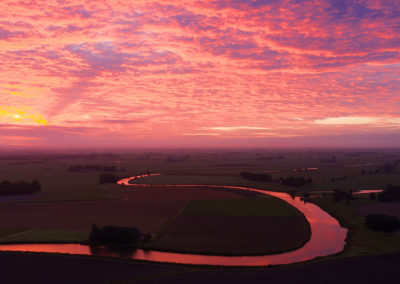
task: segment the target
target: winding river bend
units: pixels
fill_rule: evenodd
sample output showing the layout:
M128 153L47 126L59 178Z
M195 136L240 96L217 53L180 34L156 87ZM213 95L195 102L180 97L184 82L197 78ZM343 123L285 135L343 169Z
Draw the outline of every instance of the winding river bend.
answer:
M138 249L128 254L112 251L106 248L100 247L94 248L86 245L74 244L26 244L0 245L0 250L7 251L17 251L40 252L104 256L158 262L164 262L182 264L207 265L238 266L260 266L288 264L310 260L319 257L335 254L343 250L347 233L347 229L341 227L337 220L317 206L310 203L305 203L298 197L293 198L289 195L285 193L267 191L244 187L211 185L167 185L183 187L187 186L224 188L230 188L248 191L253 191L273 196L283 200L295 207L302 212L310 224L311 230L311 238L304 246L298 249L288 252L270 255L252 256L228 256L189 254ZM136 178L134 177L121 180L117 183L129 186L137 186L137 184L129 184L129 180Z

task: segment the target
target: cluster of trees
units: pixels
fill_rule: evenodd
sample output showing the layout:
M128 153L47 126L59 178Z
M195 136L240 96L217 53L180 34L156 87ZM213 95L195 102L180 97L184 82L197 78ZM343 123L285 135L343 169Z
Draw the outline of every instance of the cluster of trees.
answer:
M271 182L273 181L272 177L268 174L264 173L252 173L244 171L240 172L240 174L242 178L254 181L263 182Z
M264 157L257 157L256 160L267 161L274 160L278 160L285 159L285 156L283 155L270 155L272 156Z
M168 156L165 161L168 162L184 162L184 161L189 159L190 158L189 155L187 155L180 157Z
M368 174L370 175L380 173L380 170L379 169L371 170L367 171L363 169L362 171L361 169L361 174L363 175Z
M390 173L394 171L395 168L396 167L390 164L384 164L383 168L382 166L382 171L385 173Z
M16 182L12 182L5 180L3 180L0 184L0 195L16 195L29 194L37 192L41 190L41 186L39 182L36 180L29 182L24 181L24 180Z
M366 175L364 174L369 174L369 175L373 174L386 173L392 173L397 165L396 161L394 165L385 163L382 167L380 167L374 170L369 170L367 171L363 169L362 171L361 169L361 174Z
M313 182L311 178L298 177L290 176L291 177L284 178L282 177L275 179L275 182L285 185L293 187L301 187L307 185L305 184L310 184ZM274 181L272 177L269 174L265 173L254 173L243 171L241 173L240 171L240 176L245 179L261 182L272 182Z
M392 216L379 214L369 214L366 219L366 226L371 229L386 232L391 232L395 231L399 226L400 228L400 221L396 216Z
M323 159L320 160L321 163L336 163L337 161L337 160L336 156L330 156L332 157L327 157Z
M99 181L101 184L112 183L116 183L119 179L116 175L109 173L101 173L99 177Z
M117 170L121 171L125 171L125 169L123 168L119 169L115 166L104 166L97 164L89 164L87 165L72 165L67 169L71 172L101 172L116 172Z
M310 178L299 177L289 176L291 177L283 178L282 177L277 181L284 185L285 185L293 187L301 187L307 185L305 184L310 184L312 183L312 179Z
M391 185L390 183L382 192L378 194L378 200L384 202L388 202L399 201L400 199L400 186Z
M112 153L99 153L77 154L58 154L30 154L8 155L0 155L0 160L15 161L49 161L60 160L78 159L95 160L99 158L104 159L117 159L121 158L121 155Z
M352 190L348 191L336 189L334 191L334 201L337 202L341 202L343 200L349 201L353 199L353 192Z
M102 227L104 228L99 227L95 224L93 224L92 229L89 236L89 240L90 244L95 245L119 245L130 246L134 245L137 241L141 239L142 233L139 229L135 228L126 227L108 226Z
M331 178L331 182L342 181L347 180L347 176L343 176L341 177L333 177Z

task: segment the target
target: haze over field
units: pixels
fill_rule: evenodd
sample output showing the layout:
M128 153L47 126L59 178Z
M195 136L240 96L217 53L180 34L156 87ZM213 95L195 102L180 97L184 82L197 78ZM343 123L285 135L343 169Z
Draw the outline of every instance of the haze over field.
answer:
M19 1L5 0L0 2L0 138L2 147L52 147L56 146L127 147L247 147L251 146L264 147L395 147L400 139L400 2L383 0L297 0L275 1L254 0L196 1L167 0L103 1Z

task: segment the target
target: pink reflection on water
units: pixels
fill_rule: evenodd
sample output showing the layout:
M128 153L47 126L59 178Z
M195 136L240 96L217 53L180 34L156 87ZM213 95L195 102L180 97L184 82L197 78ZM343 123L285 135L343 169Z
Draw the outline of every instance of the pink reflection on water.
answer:
M359 191L352 193L355 194L360 194L375 193L380 193L384 191L382 190L359 190Z
M305 203L298 197L293 198L289 195L285 193L266 191L243 187L210 185L206 186L202 185L166 185L173 187L179 186L184 187L211 187L230 188L248 190L270 195L281 199L287 202L301 211L309 222L312 232L310 240L302 247L296 250L279 254L256 256L227 256L188 254L138 249L129 253L116 252L103 247L97 247L91 250L89 246L77 244L38 244L0 245L0 250L39 252L46 252L90 255L97 255L158 262L165 262L183 264L208 265L239 266L260 266L286 264L305 261L318 257L325 256L337 253L343 250L347 233L347 229L341 227L336 219L335 219L316 205L309 203ZM140 186L128 183L129 179L123 179L118 183L133 186Z
M138 179L150 176L156 176L162 174L160 173L154 173L150 174L144 174L132 177L125 178L118 181L117 180L117 184L122 185L132 185L128 183L130 182L129 181L134 179Z

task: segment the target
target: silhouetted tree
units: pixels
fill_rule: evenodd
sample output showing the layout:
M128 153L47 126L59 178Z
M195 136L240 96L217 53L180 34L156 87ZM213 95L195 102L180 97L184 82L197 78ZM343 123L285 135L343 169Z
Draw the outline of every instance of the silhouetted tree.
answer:
M353 199L353 190L347 191L336 189L334 191L334 201L337 202L341 202L342 200L349 201Z
M263 182L272 182L273 180L271 176L265 173L252 173L243 171L239 173L242 178L254 181Z
M301 187L309 183L312 183L312 179L310 178L306 179L303 177L295 177L291 176L284 179L282 179L281 183L288 186L295 187Z
M396 186L389 184L382 192L378 194L378 200L384 202L400 201L400 186Z
M370 193L370 199L372 200L376 200L376 193Z
M89 243L96 245L133 245L140 239L142 235L141 231L136 228L124 227L110 226L106 226L101 228L93 224L92 229L89 236Z

